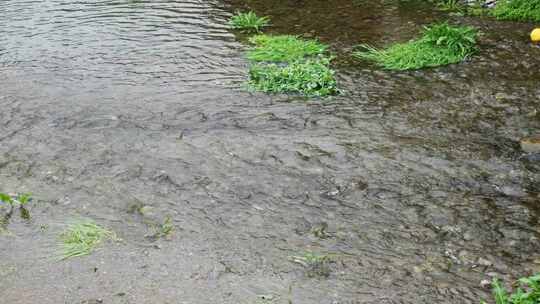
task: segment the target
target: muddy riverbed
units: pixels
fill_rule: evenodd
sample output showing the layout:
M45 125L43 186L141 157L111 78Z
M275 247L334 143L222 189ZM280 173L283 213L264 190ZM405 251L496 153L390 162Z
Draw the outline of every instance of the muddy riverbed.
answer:
M415 1L235 1L154 0L117 1L5 0L0 2L0 192L33 192L29 222L14 215L0 236L0 304L155 303L292 303L296 304L395 303L478 303L490 293L480 282L496 276L509 281L540 270L540 156L522 154L518 139L540 131L540 49L526 40L532 25L455 16L437 12ZM323 100L248 92L245 88L247 69L245 36L230 31L226 22L235 10L248 8L272 18L271 33L290 33L322 39L338 54L335 66L343 95ZM368 42L380 46L412 38L426 24L444 18L481 29L480 54L463 64L414 72L387 72L369 64L351 60L347 55L356 44ZM115 231L122 241L107 242L91 255L57 262L58 236L68 222L83 216ZM291 258L309 253L331 255L331 260L315 267L302 265ZM147 237L169 216L176 229L165 238Z

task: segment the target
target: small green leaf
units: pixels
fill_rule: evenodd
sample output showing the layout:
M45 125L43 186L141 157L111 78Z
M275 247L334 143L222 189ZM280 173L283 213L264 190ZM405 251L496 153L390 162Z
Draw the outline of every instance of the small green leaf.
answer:
M3 193L0 193L0 201L2 201L10 205L13 205L13 200L11 196L7 194Z
M21 205L25 205L26 204L32 199L31 197L31 193L22 193L17 196L17 200Z

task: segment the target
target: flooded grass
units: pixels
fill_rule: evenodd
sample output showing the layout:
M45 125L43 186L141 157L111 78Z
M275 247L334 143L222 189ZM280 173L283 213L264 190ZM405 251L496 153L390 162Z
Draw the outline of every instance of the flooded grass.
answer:
M522 278L518 280L519 287L511 293L508 292L497 279L494 279L492 283L493 288L492 292L495 304L535 304L540 303L540 273L530 277ZM486 301L481 303L486 304Z
M316 40L306 40L290 35L279 35L275 36L267 35L255 35L248 40L253 44L256 46L248 52L247 56L249 60L260 62L292 62L294 61L324 54L328 47Z
M260 65L253 65L250 69L249 74L250 78L249 85L253 88L260 91L268 93L296 93L308 96L326 96L338 94L337 82L335 78L335 72L329 67L331 59L325 58L317 60L297 61L283 67L276 64Z
M493 16L500 20L527 21L540 21L540 0L500 0L491 12Z
M335 259L335 255L329 254L318 254L310 252L307 252L300 256L292 256L291 259L293 262L301 265L306 268L308 276L313 277L319 276L320 277L328 277L331 272L330 265Z
M246 32L259 32L265 27L269 26L270 22L269 17L260 17L256 15L253 11L248 11L250 12L244 13L239 12L230 19L229 23L232 28Z
M475 53L476 49L475 45L477 33L474 28L466 26L451 26L445 23L426 27L421 38L410 42L397 44L385 49L378 49L368 45L362 45L367 50L356 52L354 55L358 58L374 61L379 65L387 69L394 70L407 70L441 66L460 62Z
M115 238L114 233L98 225L92 220L84 219L86 220L80 220L69 225L69 227L60 236L62 250L61 251L61 260L87 255L96 249L103 240Z
M334 95L338 93L337 84L335 77L335 73L330 67L331 58L325 55L327 46L314 39L306 40L290 35L255 35L248 40L256 46L247 53L248 59L255 63L249 68L249 86L256 90L268 93L294 93L309 96L323 96Z
M147 238L153 241L154 241L160 238L170 238L175 228L175 227L170 216L167 216L163 222L158 224L154 226L154 232L150 235L147 236Z

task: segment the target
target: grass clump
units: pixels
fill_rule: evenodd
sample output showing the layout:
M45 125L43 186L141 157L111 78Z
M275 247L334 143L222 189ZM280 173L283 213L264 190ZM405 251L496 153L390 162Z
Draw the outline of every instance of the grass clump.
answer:
M306 40L290 35L279 35L275 36L265 35L257 35L249 39L254 46L247 54L248 59L253 63L249 72L249 84L251 88L268 93L295 93L307 96L326 96L338 93L337 84L335 77L335 73L330 67L331 58L325 54L328 47L316 40Z
M324 59L313 59L305 61L295 61L284 67L276 64L260 65L253 65L250 69L249 74L250 78L249 85L253 88L268 93L299 93L308 96L326 96L338 93L337 84L334 76L335 72L329 67L330 59L325 57Z
M260 17L256 15L253 11L250 11L245 13L238 12L230 19L229 24L232 28L246 32L255 32L257 33L263 30L261 29L270 25L270 21L268 17Z
M540 274L535 275L530 277L522 278L518 280L519 286L513 293L509 294L507 291L500 283L496 278L492 281L493 293L495 304L536 304L540 303ZM486 304L486 302L482 302L482 304Z
M256 46L249 51L247 56L249 60L260 62L290 62L309 57L321 55L327 50L327 46L316 40L308 40L300 39L299 37L290 35L279 35L275 36L267 35L257 35L250 38L249 41Z
M446 23L443 23L425 27L421 38L405 43L396 44L386 49L377 49L368 45L362 45L366 49L353 54L358 58L373 61L387 69L394 70L407 70L441 66L460 62L476 52L476 39L477 33L474 28L466 26L451 26Z
M107 239L115 239L114 233L98 225L94 222L90 220L82 220L70 224L66 230L60 235L61 245L62 249L61 254L61 260L90 254L101 242Z
M500 0L495 7L491 12L491 15L501 20L526 21L533 21L540 22L540 0Z

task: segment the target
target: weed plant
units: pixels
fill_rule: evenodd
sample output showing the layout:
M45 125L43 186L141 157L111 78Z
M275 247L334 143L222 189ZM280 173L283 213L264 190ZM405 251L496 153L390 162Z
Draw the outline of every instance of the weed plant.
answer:
M387 69L394 70L407 70L441 66L460 62L476 52L476 39L477 33L474 28L465 26L451 26L445 23L425 27L421 38L405 43L396 44L386 49L378 49L368 45L361 45L365 50L353 53L355 57L372 61Z
M90 254L101 242L107 239L114 239L115 237L112 232L98 225L94 222L90 220L80 220L69 225L67 229L60 235L61 245L61 260Z
M325 96L338 94L337 83L334 76L335 72L329 67L330 61L329 57L322 59L313 59L305 61L296 61L285 66L281 66L276 64L258 65L251 66L249 73L250 78L249 85L254 89L268 93L297 93L309 96Z
M279 35L275 36L267 35L257 35L250 38L249 41L256 46L250 50L247 55L249 60L257 62L291 62L310 57L321 55L327 50L327 46L316 40L308 40L300 39L299 37L290 35Z
M150 239L150 240L155 241L160 238L170 238L175 228L171 217L167 216L162 224L157 224L154 228L154 233L146 237Z
M495 304L536 304L540 303L540 274L529 277L518 279L519 286L514 292L510 294L501 284L496 278L492 281L493 293ZM482 304L486 304L486 302L482 302Z
M16 205L18 204L21 216L24 219L30 219L30 214L26 206L32 199L32 198L30 193L22 193L15 196L0 192L0 201L8 205L10 210L5 214L6 222L10 218Z
M268 17L260 17L256 15L253 11L250 11L245 13L238 12L230 19L229 24L232 28L246 32L252 32L259 33L262 29L262 28L266 27L270 25L270 21Z
M527 21L531 21L540 22L540 0L499 0L495 8L491 10L491 15L501 20Z

